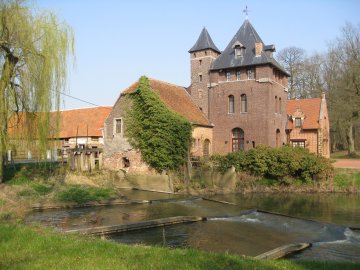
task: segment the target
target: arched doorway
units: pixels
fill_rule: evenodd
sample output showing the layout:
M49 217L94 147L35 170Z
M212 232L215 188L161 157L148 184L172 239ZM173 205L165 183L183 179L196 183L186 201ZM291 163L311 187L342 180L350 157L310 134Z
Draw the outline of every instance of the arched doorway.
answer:
M240 128L234 128L232 131L232 152L241 151L239 150L244 150L244 131Z
M281 145L281 136L280 131L278 128L276 131L276 147L280 147Z
M209 139L205 139L203 143L203 155L204 157L208 157L210 154L210 141Z

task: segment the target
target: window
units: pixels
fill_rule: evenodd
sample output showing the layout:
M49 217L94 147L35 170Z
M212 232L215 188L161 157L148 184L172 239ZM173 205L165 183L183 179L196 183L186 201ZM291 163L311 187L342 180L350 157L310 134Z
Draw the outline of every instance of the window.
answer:
M201 67L202 63L202 60L199 60L199 64Z
M279 106L278 113L282 114L280 113L282 113L282 109L281 98L279 98Z
M203 98L203 91L204 90L200 89L198 91L198 96L200 99Z
M301 118L295 118L295 127L301 127Z
M208 157L210 153L210 141L209 139L205 139L203 145L203 155L204 157Z
M234 96L232 95L230 95L228 99L229 99L229 113L234 113Z
M275 113L279 112L277 111L278 107L278 98L279 97L275 96L275 106L274 110L275 108Z
M246 113L247 111L247 98L245 94L242 94L241 97L241 111L242 113Z
M239 150L244 150L244 131L240 128L236 128L232 130L232 152L241 151Z
M230 72L226 72L226 81L230 81L231 79L231 73Z
M305 148L305 141L293 141L291 142L293 147L298 147Z
M276 147L280 147L281 139L281 134L279 129L277 129L276 132Z
M251 68L253 69L248 69L247 71L248 79L255 79L255 69Z
M122 119L120 118L116 119L114 119L114 134L121 134L122 132Z
M236 72L236 77L237 81L240 81L241 79L241 74L239 70Z
M199 78L199 82L202 82L202 75L200 73Z

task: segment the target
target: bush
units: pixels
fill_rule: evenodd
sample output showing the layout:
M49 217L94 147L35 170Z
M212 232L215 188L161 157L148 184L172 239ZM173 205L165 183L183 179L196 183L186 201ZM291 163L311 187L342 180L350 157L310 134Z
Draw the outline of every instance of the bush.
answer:
M228 154L225 156L213 156L212 159L217 170L224 173L234 165L236 172L244 172L258 177L279 180L284 183L289 184L295 179L300 179L304 182L307 182L315 180L324 180L333 175L333 168L329 160L315 155L311 153L306 149L296 147L296 148L285 146L281 148L273 148L261 145L246 152L242 151Z

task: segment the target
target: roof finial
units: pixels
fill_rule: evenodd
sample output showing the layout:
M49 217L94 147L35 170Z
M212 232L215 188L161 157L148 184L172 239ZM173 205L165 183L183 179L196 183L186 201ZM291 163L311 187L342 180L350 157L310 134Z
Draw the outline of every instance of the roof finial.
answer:
M246 18L244 19L248 20L248 12L249 14L250 10L248 10L247 4L246 7L243 11L243 13L247 14L246 15Z

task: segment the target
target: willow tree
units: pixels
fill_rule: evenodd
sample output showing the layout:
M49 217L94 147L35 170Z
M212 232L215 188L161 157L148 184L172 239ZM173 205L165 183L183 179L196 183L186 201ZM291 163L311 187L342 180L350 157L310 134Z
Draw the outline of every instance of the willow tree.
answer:
M54 14L48 11L37 12L25 2L20 0L0 0L0 128L0 182L2 182L5 156L9 140L7 127L9 119L21 114L30 114L36 117L27 117L27 123L22 129L27 128L32 131L23 134L32 134L36 139L39 145L43 150L47 140L49 125L49 111L54 109L58 110L60 103L60 91L64 89L66 83L67 69L67 61L69 57L74 55L74 36L72 30L67 24L60 22Z

